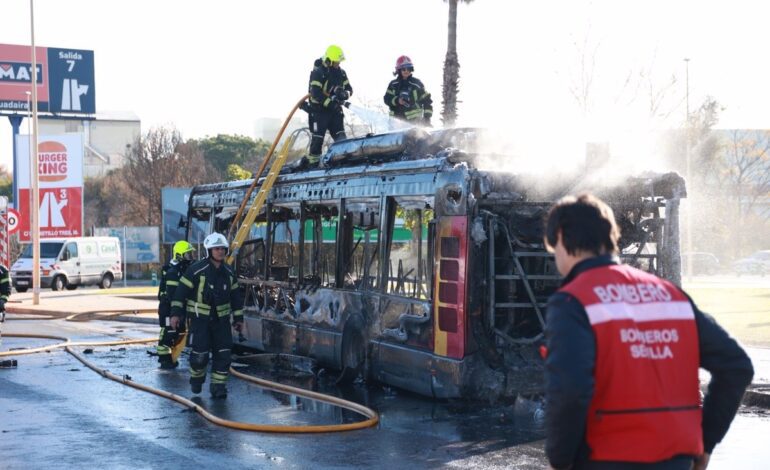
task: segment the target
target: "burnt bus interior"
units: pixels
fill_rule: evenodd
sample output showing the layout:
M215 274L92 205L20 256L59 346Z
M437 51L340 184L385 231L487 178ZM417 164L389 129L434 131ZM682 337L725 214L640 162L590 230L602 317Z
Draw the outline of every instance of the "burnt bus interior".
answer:
M476 299L482 316L483 330L496 347L489 350L503 354L490 354L493 363L516 363L519 356L533 350L522 346L540 342L543 337L546 301L549 295L557 289L561 282L552 257L545 249L543 242L543 220L550 206L564 194L575 194L587 189L568 179L558 187L545 187L540 183L506 175L488 173L482 181L489 186L477 200L478 207L471 231L479 272L487 273L483 277L485 285L471 288L471 292L487 292L482 298ZM621 186L592 188L592 192L611 204L622 235L619 243L623 262L679 283L678 207L685 183L677 174L670 174L625 179Z
M388 357L366 348L366 341L374 341L380 353L386 343L432 352L435 330L432 306L437 270L446 270L438 261L444 240L435 233L438 215L467 215L467 346L464 354L482 356L484 372L468 372L477 389L495 389L502 395L539 391L542 362L536 349L543 340L546 298L559 287L560 277L543 244L543 218L550 205L564 195L590 189L612 206L622 233L622 261L679 282L678 203L685 196L683 179L674 173L627 178L617 184L591 188L583 174L554 179L548 184L537 178L475 169L479 132L471 128L433 131L411 130L334 143L324 155L322 171L290 171L277 183L236 256L235 270L246 291L246 313L284 321L282 331L263 331L255 346L270 352L289 352L316 356L341 369L361 371L361 362ZM190 221L227 235L249 181L195 187L190 202ZM440 396L434 389L398 379L383 366L369 375L419 393ZM304 322L318 329L344 330L342 342L320 333L315 338L287 325ZM362 330L357 340L346 341L348 323ZM337 197L335 192L343 185L361 187L357 192L347 188L346 197ZM442 187L440 175L451 173L460 175ZM353 321L339 318L346 312L357 312ZM385 189L374 195L369 188L378 185ZM377 294L358 297L347 293ZM319 295L326 290L341 294ZM501 388L489 383L502 382Z
M330 288L361 290L378 290L383 285L385 291L408 297L427 299L429 295L431 270L428 221L424 221L425 215L431 216L431 209L406 209L410 205L394 198L386 202L386 208L381 208L379 197L369 200L345 200L337 205L311 204L304 202L288 205L269 204L267 211L258 217L236 258L236 273L245 285L269 285L274 287L272 296L263 294L250 296L260 310L271 308L281 312L287 309L294 309L294 302L282 302L294 296L292 291L297 289ZM412 237L408 240L395 240L394 233L401 224L396 224L397 214L405 221ZM385 237L379 238L381 220L384 216ZM381 275L380 258L387 260L385 274Z

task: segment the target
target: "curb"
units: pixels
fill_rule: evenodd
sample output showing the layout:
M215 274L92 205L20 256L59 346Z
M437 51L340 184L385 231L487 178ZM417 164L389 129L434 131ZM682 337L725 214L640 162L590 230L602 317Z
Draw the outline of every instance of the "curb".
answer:
M111 319L114 321L118 321L134 323L147 324L153 324L157 326L158 322L157 318L144 317L125 315L121 315Z
M60 310L52 310L32 308L23 307L19 307L6 304L7 305L6 312L14 314L38 315L43 316L51 316L57 318L63 318L71 314L71 312L64 312Z
M770 385L759 385L749 389L745 393L742 400L742 405L761 408L770 409Z

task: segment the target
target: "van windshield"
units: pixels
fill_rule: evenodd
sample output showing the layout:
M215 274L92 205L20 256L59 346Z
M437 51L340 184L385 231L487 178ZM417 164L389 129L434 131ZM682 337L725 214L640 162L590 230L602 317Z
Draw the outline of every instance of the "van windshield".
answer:
M41 250L40 258L56 258L61 250L63 243L61 242L41 242L40 245ZM25 246L20 258L33 258L33 246L34 245L30 244Z

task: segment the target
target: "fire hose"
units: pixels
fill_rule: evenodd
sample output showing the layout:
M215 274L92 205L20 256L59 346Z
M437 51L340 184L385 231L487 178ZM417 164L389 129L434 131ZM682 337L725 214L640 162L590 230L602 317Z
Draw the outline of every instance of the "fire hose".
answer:
M5 337L47 339L58 340L62 342L41 347L21 350L1 351L0 358L12 356L31 354L63 348L87 367L108 379L176 402L196 412L212 423L221 426L246 431L272 433L294 433L298 434L327 433L357 430L374 426L380 421L376 411L362 405L336 397L258 378L238 371L231 367L229 372L234 376L263 388L286 394L290 394L322 402L352 411L365 417L365 420L353 423L322 425L281 425L240 422L221 418L211 413L201 406L182 396L133 381L128 375L119 376L97 366L73 348L83 346L106 346L140 344L156 342L158 338L152 338L99 342L73 342L68 338L59 336L22 333L5 333ZM102 312L85 312L82 314L94 314ZM134 313L133 309L123 313ZM120 313L118 310L110 313Z

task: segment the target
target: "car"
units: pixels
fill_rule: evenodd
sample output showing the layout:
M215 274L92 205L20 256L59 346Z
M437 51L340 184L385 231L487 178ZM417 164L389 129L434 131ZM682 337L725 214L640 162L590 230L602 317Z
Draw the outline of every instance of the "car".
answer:
M770 250L761 250L763 251L758 251L747 257L734 261L732 265L734 272L739 275L746 274L750 274L761 275L770 274Z
M688 262L692 262L693 275L703 275L701 274L714 275L720 270L720 263L718 258L714 254L706 252L686 252L682 254L682 272L687 274L688 266Z
M84 285L97 285L101 288L109 288L115 280L123 279L122 262L119 239L115 237L73 237L45 239L40 242L40 285L57 291L65 289L72 290ZM25 246L20 256L11 267L12 286L21 294L32 287L33 245Z

